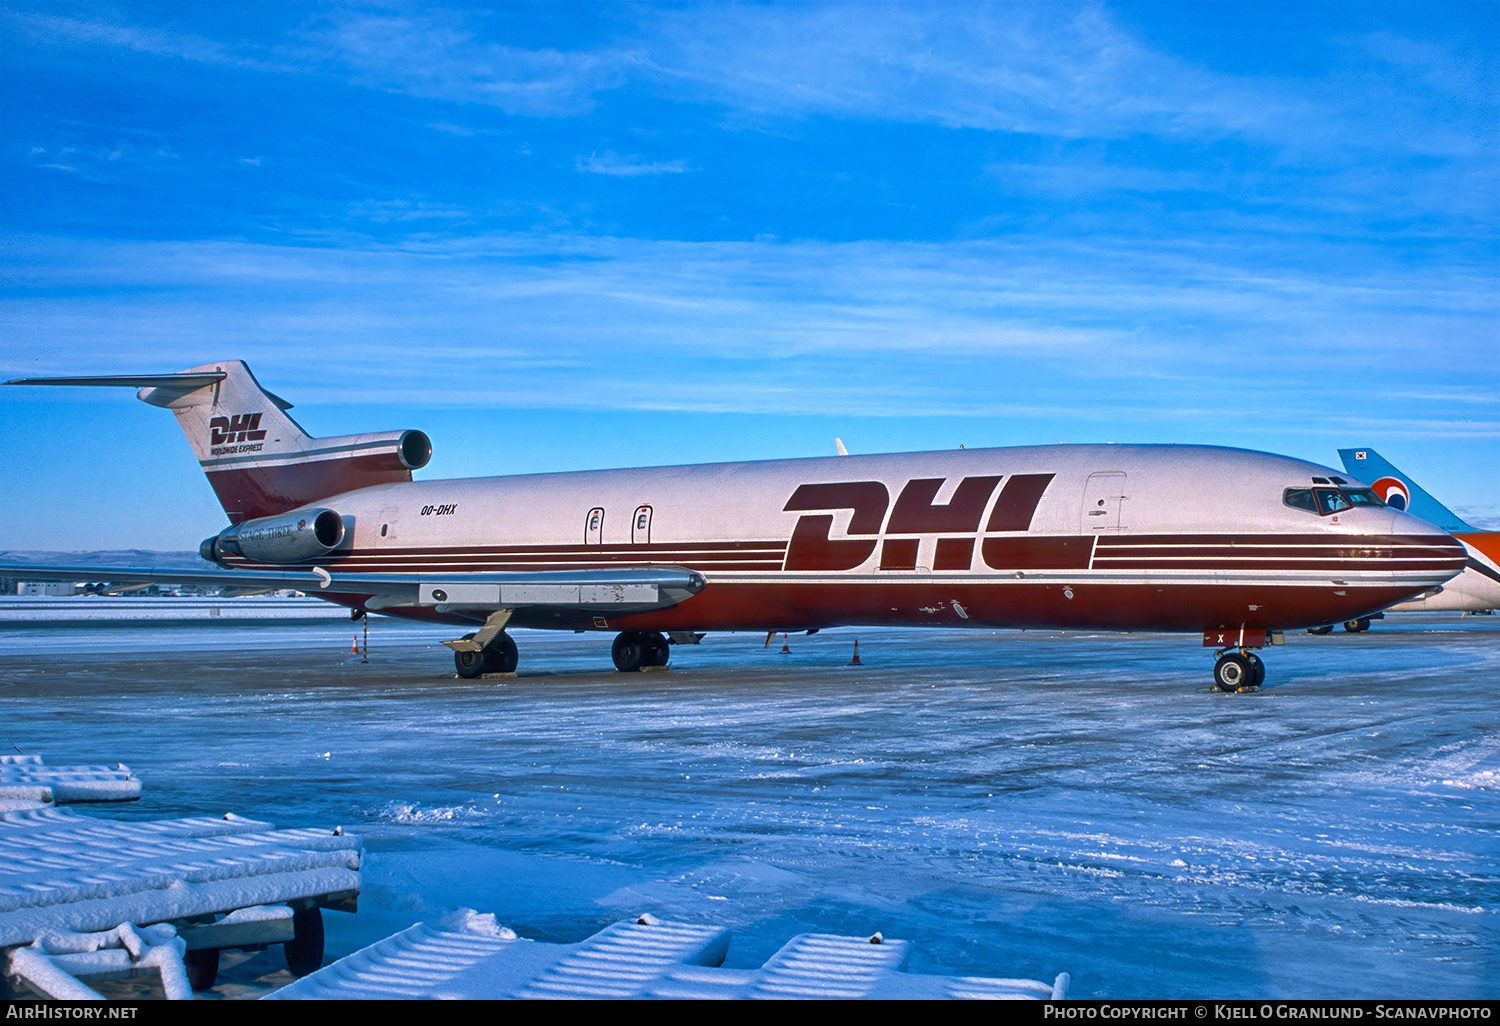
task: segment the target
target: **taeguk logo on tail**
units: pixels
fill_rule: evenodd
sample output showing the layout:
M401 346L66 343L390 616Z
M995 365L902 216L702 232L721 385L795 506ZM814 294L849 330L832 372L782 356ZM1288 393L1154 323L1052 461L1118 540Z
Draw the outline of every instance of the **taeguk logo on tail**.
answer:
M1382 477L1373 483L1372 488L1390 507L1404 511L1409 508L1410 494L1408 486L1400 480L1392 477Z

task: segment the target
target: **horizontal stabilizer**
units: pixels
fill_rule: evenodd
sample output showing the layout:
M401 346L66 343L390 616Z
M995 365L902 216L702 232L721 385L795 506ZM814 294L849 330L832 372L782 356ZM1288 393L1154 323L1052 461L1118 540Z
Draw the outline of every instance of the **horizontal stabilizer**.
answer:
M194 389L218 383L228 375L222 371L194 373L59 377L42 377L13 379L3 383L9 385L80 386L155 388L159 387L174 388L190 387Z

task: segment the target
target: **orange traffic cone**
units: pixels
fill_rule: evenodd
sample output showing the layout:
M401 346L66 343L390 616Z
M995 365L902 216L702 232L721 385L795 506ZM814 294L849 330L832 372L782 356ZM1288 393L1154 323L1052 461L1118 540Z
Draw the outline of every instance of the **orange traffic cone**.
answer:
M359 655L358 640L358 636L355 634L351 648L351 654Z
M861 665L861 662L858 651L858 642L856 638L854 645L853 657L850 665Z
M790 654L790 651L786 634L784 632L783 637L783 646L780 653L786 654Z

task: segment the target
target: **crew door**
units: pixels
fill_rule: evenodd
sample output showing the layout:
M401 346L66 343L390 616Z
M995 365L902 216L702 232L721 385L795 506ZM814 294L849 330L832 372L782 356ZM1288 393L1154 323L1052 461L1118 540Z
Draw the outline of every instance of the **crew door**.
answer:
M1082 530L1087 534L1117 534L1127 530L1127 520L1125 516L1125 505L1128 498L1128 478L1124 472L1102 472L1090 475L1086 483L1082 511Z

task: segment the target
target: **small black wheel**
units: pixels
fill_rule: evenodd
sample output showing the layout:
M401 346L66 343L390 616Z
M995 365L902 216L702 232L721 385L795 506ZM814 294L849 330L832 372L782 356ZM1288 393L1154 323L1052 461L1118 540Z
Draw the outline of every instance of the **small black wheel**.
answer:
M1333 625L1324 625L1316 627L1310 628L1306 631L1310 635L1327 635L1331 633L1333 629Z
M503 631L489 643L483 651L483 673L514 673L518 664L518 650L514 639Z
M1368 630L1370 622L1368 619L1361 618L1348 620L1343 623L1343 627L1346 632L1353 633L1359 633Z
M1249 653L1245 656L1249 660L1250 670L1249 686L1259 688L1263 683L1265 676L1265 664L1255 653Z
M1358 623L1360 632L1369 631L1371 622L1368 618L1359 618Z
M324 930L320 907L313 907L294 910L293 921L294 936L292 940L284 942L283 947L288 967L294 976L303 977L321 968L324 951Z
M621 672L631 672L639 670L645 664L646 652L646 641L642 632L628 631L618 635L612 646L612 658L617 669Z
M644 635L644 644L645 654L642 666L667 666L670 660L670 646L667 638L659 632L649 632Z
M215 948L204 948L186 951L183 956L183 961L189 983L193 990L209 990L215 983L220 961L220 950Z
M1247 658L1236 653L1226 653L1217 660L1214 670L1214 689L1223 692L1237 692L1243 687L1249 686L1252 678L1251 664Z
M456 670L459 676L466 679L474 679L483 675L485 659L483 651L455 651L454 656Z

